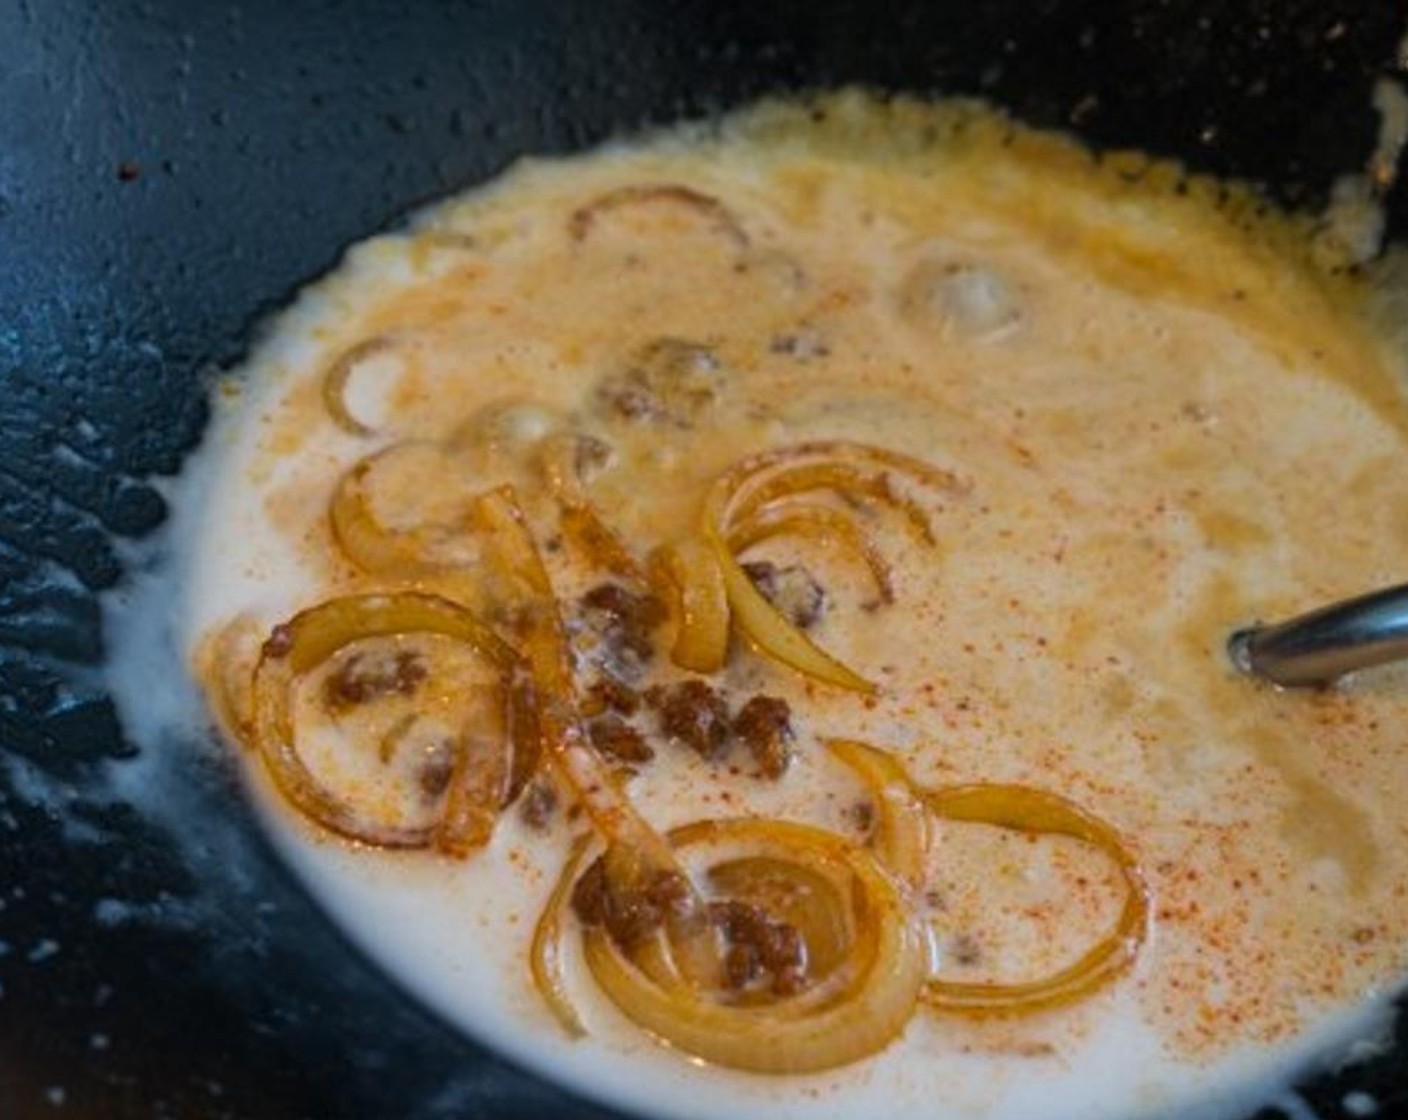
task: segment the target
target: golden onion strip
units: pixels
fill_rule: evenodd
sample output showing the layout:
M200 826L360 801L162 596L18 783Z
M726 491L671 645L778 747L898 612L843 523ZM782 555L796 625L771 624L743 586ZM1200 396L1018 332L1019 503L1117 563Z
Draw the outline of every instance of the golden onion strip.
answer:
M589 495L578 464L583 437L572 433L559 433L545 439L538 453L539 467L561 510L561 524L564 533L590 563L639 585L647 583L646 573L637 557L601 515Z
M926 543L935 543L932 527L922 505L895 487L893 471L887 468L871 469L859 463L825 460L784 465L771 469L764 477L752 480L746 493L739 494L728 510L730 527L752 517L778 500L813 491L831 491L848 500L857 501L867 498L904 514L914 532Z
M517 584L528 658L537 694L538 731L544 751L608 845L607 858L629 867L619 878L640 880L659 872L676 873L688 884L664 839L648 824L621 790L615 776L589 744L578 709L569 647L549 576L512 488L505 486L482 495L475 503L474 519L485 535L489 556L506 584ZM690 912L673 916L669 924L670 937L693 976L717 974L717 955L703 927L703 911L692 884ZM632 890L631 882L621 882L622 889Z
M874 822L871 844L885 865L915 891L922 889L926 877L925 858L930 841L929 810L920 799L902 766L888 753L854 740L831 739L824 742L830 752L859 776L869 791L874 802Z
M782 536L796 536L841 543L865 563L871 575L881 602L888 604L894 601L893 581L890 568L871 538L842 511L812 504L796 504L784 506L770 506L757 511L733 525L727 535L728 546L736 556L761 542Z
M714 551L698 539L689 539L658 549L652 556L651 569L660 575L654 582L668 604L675 629L670 659L677 665L694 672L710 674L722 668L727 653L729 624L729 605L722 572Z
M625 207L636 205L668 205L690 209L701 215L710 226L730 239L740 250L748 247L749 237L730 211L717 198L680 184L626 185L609 191L571 213L567 230L574 241L583 241L591 232L598 216Z
M490 840L501 807L511 801L510 789L515 766L516 746L512 730L513 708L512 688L506 681L498 690L502 709L503 735L493 742L482 739L466 727L461 735L442 811L435 827L432 843L438 850L461 858Z
M561 524L564 533L592 565L612 573L634 584L643 585L648 582L644 569L630 549L606 522L591 502L584 500L578 504L563 502L561 506Z
M849 690L870 694L876 690L874 685L815 644L783 615L759 590L739 564L723 537L711 527L705 527L704 540L714 550L733 617L740 631L768 655L806 676Z
M617 840L640 819L617 789L615 781L588 745L575 700L575 685L569 647L550 579L512 488L504 486L483 494L474 503L472 516L481 533L510 606L517 611L524 634L524 648L536 692L538 732L542 747L604 835ZM652 832L640 821L645 832Z
M728 992L688 983L659 984L599 926L584 930L584 953L590 971L609 998L638 1025L690 1054L733 1068L765 1073L808 1073L843 1065L883 1049L905 1026L913 1012L928 967L924 936L898 886L867 851L813 826L781 821L732 820L699 822L668 834L674 846L725 842L763 849L773 859L801 864L805 868L827 863L843 866L852 881L853 936L842 961L818 987L766 1002L734 1000Z
M1082 999L1129 968L1148 933L1149 893L1138 860L1120 833L1112 826L1064 797L1024 785L985 783L927 789L913 785L900 764L890 756L862 743L846 740L830 740L827 747L860 775L875 799L877 812L876 846L883 859L903 861L890 865L908 879L922 863L922 848L916 854L912 846L917 835L913 814L919 801L927 812L942 819L985 825L1037 835L1062 835L1087 843L1111 858L1125 885L1125 901L1111 930L1075 961L1045 977L1018 983L981 982L963 983L930 978L923 999L934 1008L977 1015L1028 1013Z
M894 489L891 476L897 473L925 486L958 492L964 487L952 473L889 450L846 441L815 441L769 451L742 460L716 480L705 499L702 516L703 538L716 553L735 620L740 630L767 654L807 676L853 691L873 693L875 686L811 641L760 593L738 563L729 537L766 512L773 503L812 490L831 489L845 496L868 495L904 512L917 532L930 541L933 534L923 509L914 499Z
M936 1008L976 1014L1023 1013L1069 1003L1086 996L1130 968L1148 933L1149 891L1136 857L1116 829L1062 796L1025 786L1001 784L976 784L921 791L929 810L943 819L977 823L1040 835L1062 835L1085 842L1105 853L1116 866L1125 885L1126 898L1112 929L1073 963L1043 978L1016 984L955 982L931 979L925 990L924 1000Z
M843 440L812 441L766 451L739 461L718 480L707 501L707 515L727 528L780 497L816 489L833 489L845 494L849 486L860 486L857 497L868 495L905 509L922 534L929 535L928 521L921 508L911 503L882 480L891 473L940 492L963 493L968 488L953 472L889 449Z
M202 680L218 727L239 746L249 748L254 742L253 670L264 635L262 628L251 615L242 614L202 640L195 656L195 671Z
M574 433L558 431L543 437L536 453L536 463L549 489L558 500L570 504L579 504L585 501L587 496L578 461L582 438Z
M553 1015L569 1036L575 1038L583 1037L587 1032L567 992L561 961L564 920L574 884L596 837L589 831L578 837L574 842L559 878L536 924L530 950L530 968L535 986Z
M453 825L442 835L439 823L420 826L377 825L365 820L353 804L325 789L307 767L297 750L291 709L293 693L298 681L351 643L367 639L417 633L441 635L463 643L507 677L520 665L517 653L467 609L434 595L407 593L352 596L330 600L302 612L275 628L262 650L254 674L254 738L267 770L284 797L309 819L338 834L382 847L424 847L444 840L451 853L464 846L464 834Z
M353 436L366 437L375 434L375 429L359 420L350 410L346 401L346 389L351 376L360 362L390 349L394 345L388 337L379 336L357 343L341 353L328 367L321 380L321 394L325 409L338 428Z
M520 666L509 678L506 685L505 715L509 739L513 745L513 764L509 775L506 803L513 802L536 773L541 753L537 695L531 673L526 666Z
M406 441L381 450L354 463L339 479L329 505L329 521L333 536L342 551L356 566L369 573L402 578L445 575L465 566L446 560L431 559L436 544L427 528L391 529L382 524L372 511L367 489L369 476L394 456L420 453L443 454L438 444ZM452 478L448 464L441 477Z

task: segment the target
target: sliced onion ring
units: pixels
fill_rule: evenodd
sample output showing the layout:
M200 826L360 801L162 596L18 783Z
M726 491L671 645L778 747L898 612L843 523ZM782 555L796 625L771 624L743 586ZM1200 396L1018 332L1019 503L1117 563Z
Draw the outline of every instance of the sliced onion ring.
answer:
M349 409L346 400L346 391L351 375L362 361L391 349L394 344L390 337L378 336L360 342L350 347L337 356L328 367L322 378L321 393L325 409L338 428L353 436L365 437L375 435L375 429L359 420Z
M1115 864L1125 885L1126 899L1112 929L1071 964L1044 977L1021 983L962 983L931 978L923 997L934 1008L973 1014L1025 1013L1076 1001L1116 978L1132 965L1149 931L1149 891L1138 861L1124 839L1113 827L1062 796L1030 787L1004 784L976 784L923 791L923 796L931 812L944 819L977 823L1040 835L1062 835L1085 842L1105 853Z
M1116 978L1131 966L1149 931L1149 891L1136 856L1120 833L1112 826L1064 797L1025 785L982 783L928 789L913 785L901 765L889 755L859 742L831 739L826 746L865 780L876 801L877 828L876 845L883 859L898 861L895 870L908 878L914 874L914 799L920 799L928 812L941 819L980 824L1038 835L1062 835L1087 843L1110 857L1125 884L1125 902L1111 930L1074 962L1046 976L1018 983L963 983L931 978L926 985L923 1000L936 1009L972 1015L1024 1014L1077 1001Z
M467 726L461 733L442 809L432 837L432 846L446 854L461 858L490 841L501 809L512 800L510 791L517 760L517 743L513 733L513 688L505 681L497 690L504 725L501 736L494 740L486 740Z
M884 864L903 879L913 891L921 891L925 878L925 857L930 841L929 813L901 765L887 753L855 740L829 739L823 742L830 752L859 776L871 794L875 808L871 844Z
M920 536L932 541L932 531L922 508L911 498L895 490L890 477L897 474L927 486L950 492L962 492L964 485L955 474L890 450L846 441L816 441L768 451L740 461L715 482L705 500L702 519L704 540L716 551L729 600L738 628L766 653L806 676L850 690L872 694L875 686L816 645L765 599L742 569L729 542L730 536L764 514L773 503L810 490L831 489L845 496L871 496L904 512Z
M722 669L727 653L729 626L729 607L722 574L714 551L698 539L688 539L659 549L652 555L651 569L659 575L654 584L669 605L676 631L670 657L676 665L694 672L710 674Z
M568 643L550 578L512 487L502 486L478 497L472 517L485 539L486 557L522 619L525 649L537 696L536 714L543 755L584 809L607 848L606 858L620 878L644 877L662 872L677 873L687 883L668 844L650 825L620 789L619 781L599 754L591 748L578 709ZM672 944L689 976L716 977L719 966L696 891L689 885L691 906L671 918L668 927Z
M324 788L306 766L296 748L291 706L296 683L354 641L413 633L438 634L464 643L508 679L521 664L518 654L467 609L435 595L407 592L397 594L352 596L330 600L302 612L277 627L265 643L254 673L254 737L267 771L285 798L308 819L335 833L376 846L399 848L427 847L443 839L447 851L456 852L464 843L453 822L443 834L440 821L420 826L380 825L367 821L354 805Z
M727 544L736 556L761 542L782 536L801 536L825 541L834 540L846 546L867 565L881 602L888 604L894 601L893 581L890 568L869 535L859 528L851 517L838 510L809 503L768 506L739 521L728 531Z
M706 529L704 539L715 551L734 621L742 632L767 654L805 676L849 690L869 694L876 692L876 686L827 653L809 639L764 597L741 567L723 539L713 529Z
M922 507L892 485L895 475L940 492L964 493L968 486L952 472L888 449L847 441L814 441L760 453L735 465L716 486L711 498L717 501L716 517L729 528L779 498L825 488L855 499L869 497L904 513L918 536L932 543L932 528Z
M516 800L524 788L537 772L541 751L537 695L531 673L526 665L520 665L508 678L506 683L505 714L509 739L513 747L512 763L505 800L506 804Z
M358 460L339 479L328 507L329 522L334 538L347 558L361 570L374 574L401 577L435 576L451 573L465 565L434 558L435 545L427 528L391 529L382 524L372 511L366 488L370 476L393 457L410 454L428 454L443 457L445 453L438 443L409 441L392 445ZM447 459L441 479L453 485L453 472Z
M634 841L661 852L663 844L620 792L609 770L589 745L577 708L569 646L550 579L512 487L503 486L477 497L471 515L486 544L486 557L498 577L505 597L520 615L524 634L524 649L537 698L536 711L541 748L608 842Z
M611 211L634 205L672 205L694 210L706 220L709 225L732 241L740 249L748 248L749 237L730 211L717 198L680 184L626 185L607 192L573 212L568 223L568 231L574 241L581 242L591 233L598 217Z
M563 924L572 889L595 838L589 831L578 837L572 846L562 872L536 924L530 950L530 967L535 986L561 1027L572 1038L584 1037L587 1032L568 994L561 962Z
M580 464L581 451L589 438L576 433L559 432L544 439L538 453L539 468L560 507L562 530L591 564L609 571L630 582L642 586L647 583L647 575L636 556L602 516L589 495Z
M645 585L648 581L641 563L613 529L606 523L593 503L585 500L577 503L563 502L561 508L561 524L564 535L572 541L590 563L638 586Z
M249 747L254 743L253 710L253 674L263 636L263 628L251 615L241 614L219 629L203 637L195 653L194 671L204 684L218 729L241 747Z
M636 1024L690 1054L732 1068L765 1073L809 1073L846 1064L881 1050L902 1031L913 1013L928 966L925 938L900 888L867 851L813 826L781 821L729 820L699 822L668 833L672 846L715 845L760 851L775 859L849 879L851 941L832 973L795 995L760 1002L683 981L662 984L614 942L602 926L583 930L583 948L588 967L606 995Z

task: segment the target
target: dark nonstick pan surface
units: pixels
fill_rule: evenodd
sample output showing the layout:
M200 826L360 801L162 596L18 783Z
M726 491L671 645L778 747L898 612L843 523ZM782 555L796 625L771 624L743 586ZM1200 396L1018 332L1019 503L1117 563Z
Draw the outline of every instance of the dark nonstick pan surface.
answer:
M0 0L0 1117L175 1117L250 1119L606 1116L497 1060L414 1006L334 933L264 846L227 773L194 765L179 777L193 811L179 835L111 795L111 775L145 747L125 737L96 672L105 652L97 596L132 577L140 542L166 515L153 478L174 472L202 434L208 372L239 358L259 320L336 260L341 248L436 195L482 180L520 153L577 149L624 129L727 108L765 92L858 82L889 89L983 94L1037 124L1075 128L1099 147L1139 146L1183 158L1195 168L1260 180L1276 198L1315 206L1334 175L1362 164L1377 129L1368 94L1375 76L1391 72L1408 13L1397 0L1105 4L1075 0L760 3L756 0L482 0L478 3L114 0ZM1385 1116L1408 1110L1408 1048L1393 1053L1304 1089L1321 1118L1344 1117L1347 1091L1373 1092ZM1408 233L1401 193L1391 227Z

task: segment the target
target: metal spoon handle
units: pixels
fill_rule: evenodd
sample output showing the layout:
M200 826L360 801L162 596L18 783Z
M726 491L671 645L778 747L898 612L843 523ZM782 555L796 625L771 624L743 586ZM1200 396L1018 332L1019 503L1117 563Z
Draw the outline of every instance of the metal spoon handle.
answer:
M1279 624L1260 625L1238 631L1229 638L1228 652L1239 669L1285 686L1323 684L1352 671L1408 657L1408 583L1323 607Z

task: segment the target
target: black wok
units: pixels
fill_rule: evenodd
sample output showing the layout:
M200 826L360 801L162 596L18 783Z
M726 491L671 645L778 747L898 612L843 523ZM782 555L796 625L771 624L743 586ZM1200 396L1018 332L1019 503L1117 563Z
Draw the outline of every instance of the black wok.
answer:
M1206 170L1258 180L1279 199L1315 206L1334 175L1361 164L1374 139L1369 86L1392 68L1408 15L1399 0L1134 0L1122 5L1079 0L743 2L739 0L481 0L477 3L298 0L0 0L0 1117L227 1117L232 1119L605 1116L498 1060L411 1004L333 932L263 845L227 772L193 763L180 777L189 804L179 836L112 795L112 775L150 745L127 739L95 672L105 648L97 597L132 576L132 542L157 528L166 511L154 478L176 471L203 431L206 373L239 357L261 317L334 262L342 245L387 225L420 201L484 178L521 152L572 150L639 124L710 112L774 90L857 82L893 89L981 93L1037 124L1076 128L1098 147L1142 145ZM1386 1116L1408 1108L1408 1051L1402 1030L1394 1053L1305 1087L1321 1118L1344 1117L1346 1091L1372 1091ZM1408 210L1400 193L1391 226L1408 233Z

